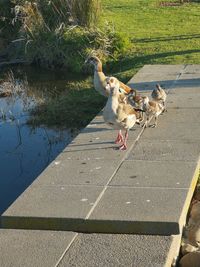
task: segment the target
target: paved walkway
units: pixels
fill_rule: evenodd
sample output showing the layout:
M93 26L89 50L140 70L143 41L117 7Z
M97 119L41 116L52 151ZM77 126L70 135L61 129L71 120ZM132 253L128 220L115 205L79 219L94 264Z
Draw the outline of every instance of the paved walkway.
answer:
M167 104L168 112L160 116L157 129L149 128L144 130L138 127L131 131L128 150L124 152L116 150L116 146L113 142L117 132L108 128L103 121L100 113L36 180L5 212L1 218L1 225L5 228L19 228L27 230L0 230L0 249L2 253L4 266L135 266L139 267L148 266L168 266L179 246L181 232L186 219L187 212L199 173L200 131L200 65L145 65L128 84L142 90L144 94L148 94L158 82L165 87L168 93ZM33 250L31 263L21 255L16 262L16 256L21 252L14 249L13 258L9 256L11 249L10 242L16 247L26 244L24 255L29 255ZM108 234L78 234L73 232L92 232ZM44 256L44 250L47 251L45 263L41 265L41 260ZM27 231L29 229L44 229L49 231ZM112 235L117 232L121 235Z

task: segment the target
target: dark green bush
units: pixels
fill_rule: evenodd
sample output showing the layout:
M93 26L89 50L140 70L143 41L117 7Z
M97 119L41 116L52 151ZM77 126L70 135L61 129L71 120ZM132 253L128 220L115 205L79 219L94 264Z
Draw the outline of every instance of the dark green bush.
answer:
M10 59L18 58L27 60L38 64L43 67L50 68L67 68L73 72L80 72L86 57L91 54L95 54L103 60L110 58L117 58L125 53L129 50L131 45L129 39L121 34L116 32L112 26L106 25L102 30L93 25L97 22L100 12L100 0L56 0L52 1L42 0L32 0L28 1L22 0L13 0L15 4L13 8L15 11L15 17L13 21L17 22L18 28L18 35L19 41L15 43L10 51Z
M0 0L0 38L3 39L8 42L16 38L20 25L20 23L14 23L15 13L14 15L13 9L15 5L11 1L5 0Z
M75 27L69 27L64 29L60 32L55 32L42 30L38 28L37 31L33 34L35 38L31 39L31 37L27 42L25 46L26 48L27 58L31 61L37 63L43 67L52 68L60 68L64 67L68 69L73 72L79 72L81 71L86 57L91 54L94 53L99 56L103 60L110 56L116 58L125 53L130 47L130 41L122 35L115 32L112 28L108 26L103 30L96 28L90 29L77 26Z

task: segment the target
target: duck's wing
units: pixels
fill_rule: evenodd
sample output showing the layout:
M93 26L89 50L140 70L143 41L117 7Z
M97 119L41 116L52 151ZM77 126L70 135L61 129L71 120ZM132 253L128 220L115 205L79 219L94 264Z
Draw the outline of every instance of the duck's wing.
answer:
M158 107L158 105L156 101L149 101L149 106L152 112L153 112L157 111Z
M122 89L123 90L125 94L129 94L131 91L132 89L135 93L136 95L137 91L136 90L131 88L127 85L123 83L120 81L119 80L120 85L120 89Z

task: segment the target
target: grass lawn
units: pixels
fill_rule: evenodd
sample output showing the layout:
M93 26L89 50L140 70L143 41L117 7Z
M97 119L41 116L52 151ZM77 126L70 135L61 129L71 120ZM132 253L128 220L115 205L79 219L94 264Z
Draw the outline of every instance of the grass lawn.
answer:
M186 63L196 64L200 64L200 2L193 2L178 6L161 6L160 3L164 1L152 0L103 0L103 20L107 20L111 22L115 25L116 29L129 35L133 43L133 48L128 57L121 60L122 61L117 63L114 69L118 74L119 76L127 81L137 70L145 64L182 64Z
M104 66L105 72L116 76L126 83L144 64L200 64L200 3L196 2L186 3L179 6L160 6L161 1L155 0L102 0L103 12L101 24L105 23L106 20L112 23L116 29L126 34L131 38L133 46L130 52L127 56L116 62L112 62L108 67ZM44 108L43 106L39 116L35 116L34 122L39 124L43 123L49 125L54 125L68 127L84 127L103 106L106 100L93 90L92 77L83 80L83 84L79 83L79 92L75 92L70 95L68 93L61 95L58 99L50 101Z

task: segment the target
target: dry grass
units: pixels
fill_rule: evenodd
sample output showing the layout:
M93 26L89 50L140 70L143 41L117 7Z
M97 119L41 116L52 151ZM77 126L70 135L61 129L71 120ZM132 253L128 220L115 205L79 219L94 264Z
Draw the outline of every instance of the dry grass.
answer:
M89 27L90 27L97 24L101 11L101 1L99 0L72 0L72 17L74 18L78 25Z
M116 32L113 26L107 24L102 26L101 29L96 26L101 12L101 0L54 0L56 1L38 0L32 1L16 0L20 4L15 6L15 21L21 22L21 28L18 45L22 54L19 58L24 58L29 61L36 63L43 67L52 69L59 68L67 68L72 72L81 72L83 63L88 54L97 54L101 59L114 58L118 58L120 54L124 54L130 47L130 43L129 39ZM19 56L17 51L14 57Z

